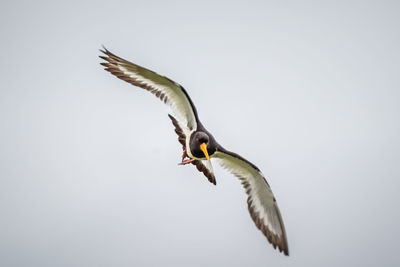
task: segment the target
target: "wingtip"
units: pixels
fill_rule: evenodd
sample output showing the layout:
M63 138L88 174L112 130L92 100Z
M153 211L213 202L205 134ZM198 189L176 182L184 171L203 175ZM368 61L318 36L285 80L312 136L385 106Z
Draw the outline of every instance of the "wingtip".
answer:
M116 57L113 53L108 50L103 44L101 49L99 49L99 51L107 56L107 58Z
M284 239L283 243L272 243L269 239L268 241L273 245L274 249L278 248L279 252L283 253L285 256L289 256L289 250L287 245L287 241L285 240Z
M102 45L102 49L101 47L99 50L102 54L98 56L98 57L102 59L102 60L109 61L109 51L104 47L106 46ZM100 63L100 64L104 66L103 63Z
M289 250L287 246L277 243L273 243L269 240L268 240L271 245L272 245L275 250L277 250L281 253L286 256L289 256Z
M101 45L101 49L99 49L99 51L106 54L108 52L107 48L103 45Z
M282 252L285 256L289 256L289 250L287 244L282 247L280 246L278 247L280 252Z
M285 256L289 256L289 251L288 247L282 247L284 248L278 247L279 248L279 252L283 253Z
M211 183L215 185L216 187L217 184L215 175L213 173Z

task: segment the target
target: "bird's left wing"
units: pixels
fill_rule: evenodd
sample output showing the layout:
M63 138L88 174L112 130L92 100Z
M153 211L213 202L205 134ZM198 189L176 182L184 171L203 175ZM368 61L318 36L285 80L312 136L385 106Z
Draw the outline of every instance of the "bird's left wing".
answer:
M215 185L216 185L216 181L212 166L209 160L195 160L191 163L197 166L195 167L206 176L209 181Z
M286 234L282 218L274 196L268 184L260 170L254 165L237 154L222 149L216 152L213 157L219 160L220 165L232 173L241 180L248 196L247 202L250 214L257 227L262 231L274 248L278 247L281 252L283 251L285 255L289 254Z
M130 62L119 57L104 48L104 50L99 50L105 54L99 57L107 61L101 63L105 68L108 71L119 78L134 85L147 90L155 95L167 104L172 110L186 134L188 134L197 128L197 111L186 91L182 86L166 77L158 74L152 71Z

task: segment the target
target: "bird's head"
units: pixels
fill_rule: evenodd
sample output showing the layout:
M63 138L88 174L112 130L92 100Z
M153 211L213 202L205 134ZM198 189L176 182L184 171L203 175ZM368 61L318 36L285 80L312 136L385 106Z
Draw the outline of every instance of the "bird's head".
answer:
M210 138L209 137L205 132L197 132L192 136L190 147L191 145L191 151L194 156L200 158L204 158L204 155L208 161L209 160L210 160L208 148L207 147L209 143Z

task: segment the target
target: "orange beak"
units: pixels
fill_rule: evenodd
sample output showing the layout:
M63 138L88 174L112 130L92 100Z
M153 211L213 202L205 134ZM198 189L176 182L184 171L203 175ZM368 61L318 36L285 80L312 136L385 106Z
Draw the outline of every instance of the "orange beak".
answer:
M208 160L210 160L210 158L208 154L206 143L202 143L200 146L200 147L207 159Z

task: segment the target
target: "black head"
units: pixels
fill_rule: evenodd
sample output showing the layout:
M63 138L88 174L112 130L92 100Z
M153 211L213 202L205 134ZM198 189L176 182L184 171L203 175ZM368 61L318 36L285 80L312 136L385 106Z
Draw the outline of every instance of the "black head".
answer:
M199 145L203 143L208 144L209 140L209 136L204 132L195 132L193 136L193 140L194 142L199 144Z
M195 157L200 158L207 158L207 156L212 155L215 151L215 147L211 144L209 135L206 133L201 131L197 131L199 132L196 132L191 136L190 147L191 152Z

